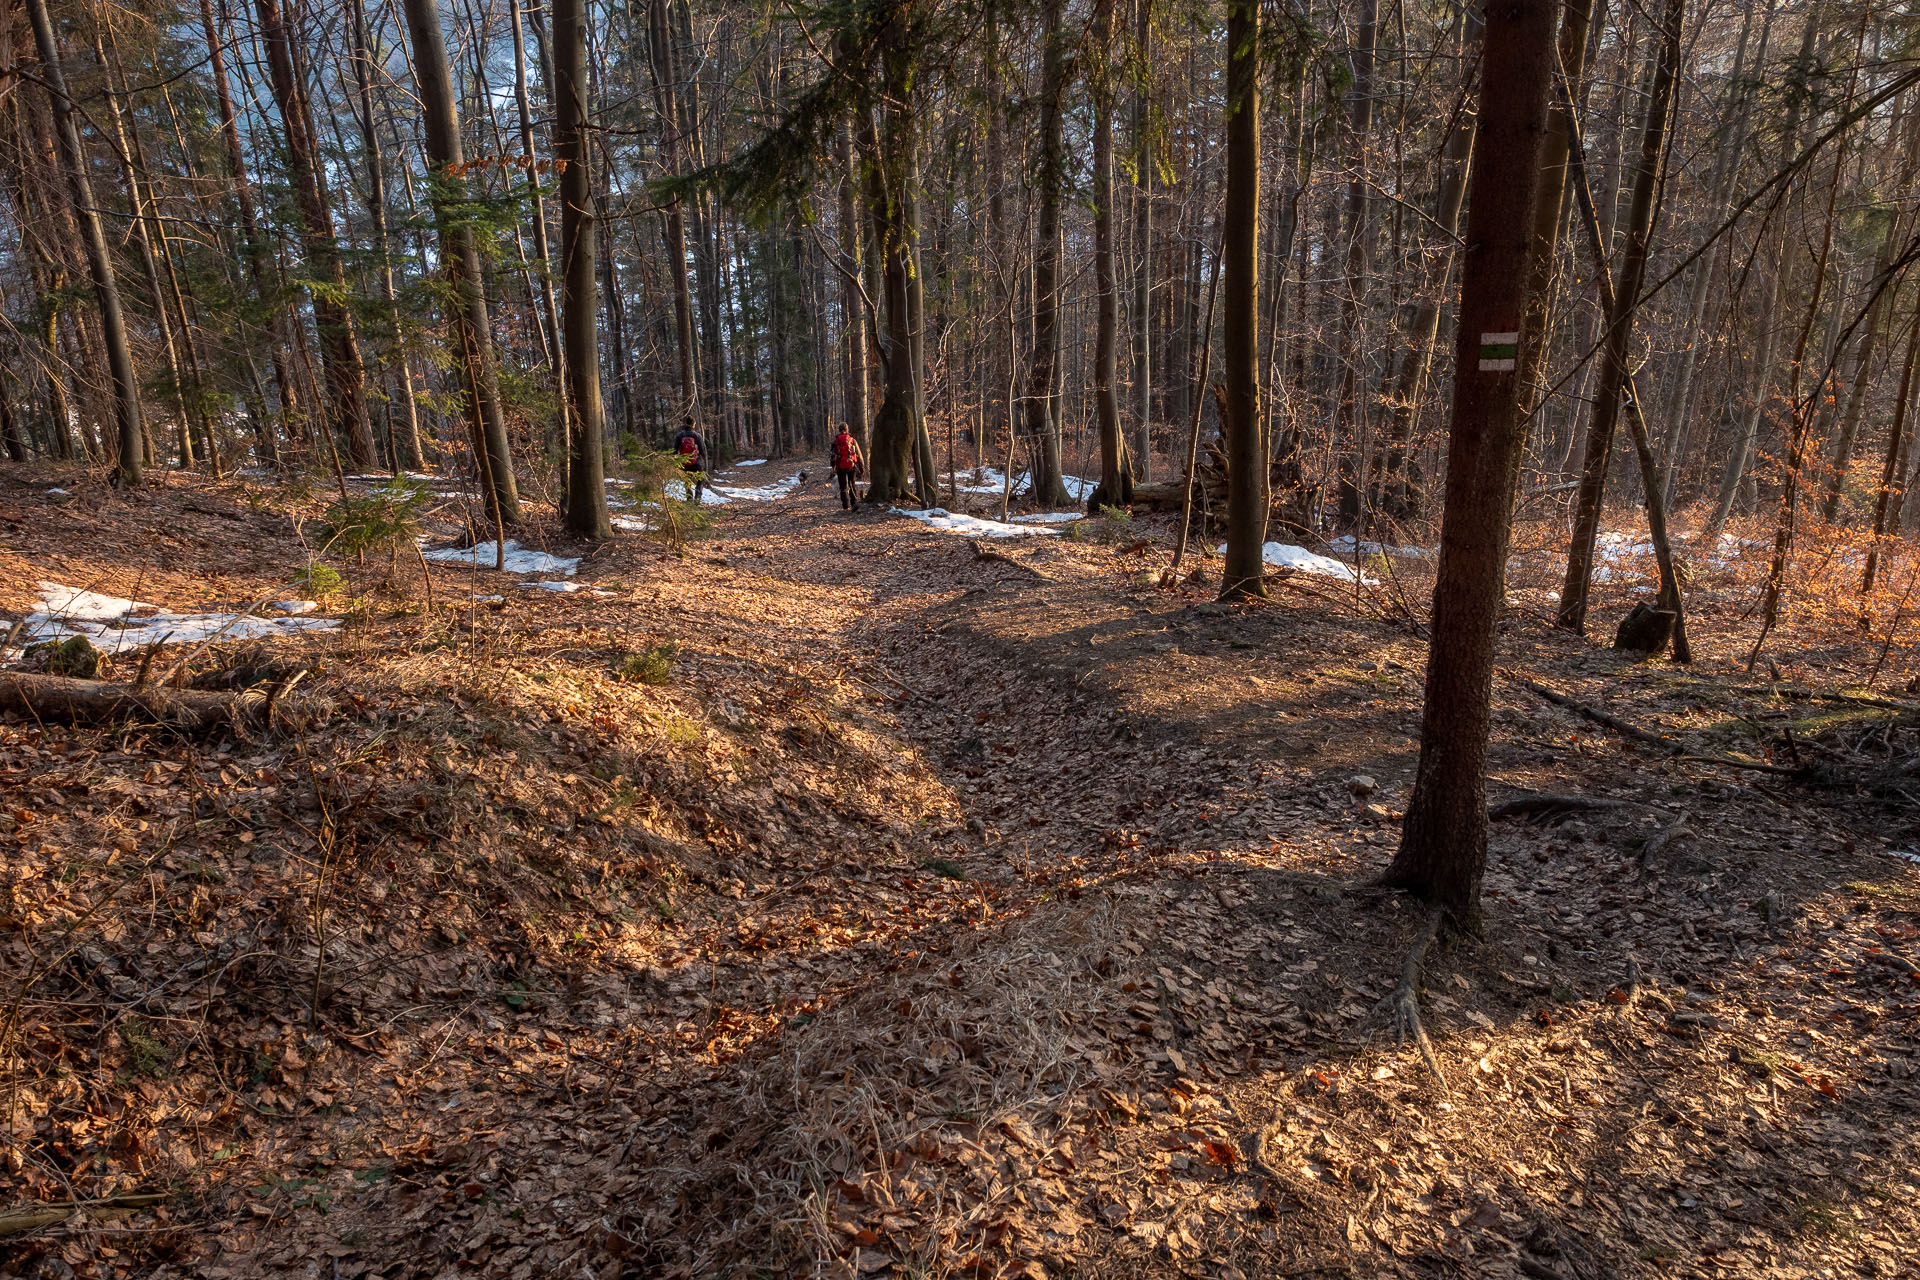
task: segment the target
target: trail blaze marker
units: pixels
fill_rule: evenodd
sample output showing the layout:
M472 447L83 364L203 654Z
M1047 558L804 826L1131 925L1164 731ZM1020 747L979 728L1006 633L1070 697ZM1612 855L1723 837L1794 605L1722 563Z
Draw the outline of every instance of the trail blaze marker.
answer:
M1480 337L1478 368L1480 371L1509 372L1515 370L1517 362L1518 332L1483 332Z

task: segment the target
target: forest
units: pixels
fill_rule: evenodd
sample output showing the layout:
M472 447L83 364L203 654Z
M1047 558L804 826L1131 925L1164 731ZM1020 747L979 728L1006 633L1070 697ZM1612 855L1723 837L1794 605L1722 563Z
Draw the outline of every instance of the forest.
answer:
M123 0L0 0L0 1280L627 1276L930 1280L1909 1276L1920 1258L1920 153L1920 11L1884 0Z

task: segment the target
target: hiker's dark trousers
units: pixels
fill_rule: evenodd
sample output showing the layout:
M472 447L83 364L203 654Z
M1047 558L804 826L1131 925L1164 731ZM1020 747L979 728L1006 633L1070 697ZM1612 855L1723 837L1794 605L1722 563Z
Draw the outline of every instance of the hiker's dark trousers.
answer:
M840 501L843 509L855 509L858 499L856 471L835 469L835 473Z

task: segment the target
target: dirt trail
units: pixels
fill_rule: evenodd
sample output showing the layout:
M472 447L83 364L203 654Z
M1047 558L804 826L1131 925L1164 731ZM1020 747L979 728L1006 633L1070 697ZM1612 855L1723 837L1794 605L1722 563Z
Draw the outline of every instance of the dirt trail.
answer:
M1386 860L1415 759L1421 643L1323 581L1277 582L1275 603L1230 610L1155 586L1125 536L998 541L1012 565L892 515L839 513L822 470L789 497L725 506L684 558L628 537L587 555L577 593L500 591L497 574L435 569L440 596L507 595L433 616L374 587L341 634L306 642L320 663L303 727L270 741L212 745L0 725L0 762L38 816L13 819L8 964L35 976L11 1059L14 1200L173 1190L160 1216L100 1216L28 1244L18 1274L308 1275L1209 1275L1899 1275L1919 1223L1913 1163L1920 876L1880 851L1908 836L1904 811L1641 755L1512 685L1498 690L1495 791L1581 792L1617 807L1495 827L1486 939L1434 953L1424 1003L1443 1078L1384 1035L1375 1012L1423 915L1366 884ZM123 594L207 592L211 576L147 548L139 526L258 524L231 596L283 581L299 544L230 488L113 507L124 548L91 558L20 518L0 566L0 606L47 569ZM1509 635L1507 661L1644 722L1704 733L1773 715L1769 701L1693 687L1529 626Z

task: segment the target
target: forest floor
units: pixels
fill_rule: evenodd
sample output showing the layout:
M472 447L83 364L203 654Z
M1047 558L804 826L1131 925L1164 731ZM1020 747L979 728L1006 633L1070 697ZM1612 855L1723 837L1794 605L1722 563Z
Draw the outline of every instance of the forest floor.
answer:
M1585 801L1494 824L1484 940L1445 940L1428 953L1422 1006L1432 1065L1379 1014L1427 917L1416 903L1369 886L1389 858L1416 761L1424 641L1391 603L1429 589L1276 576L1272 602L1222 608L1202 585L1158 586L1168 556L1151 522L972 545L891 514L841 513L820 468L781 499L730 504L683 554L641 536L576 549L580 590L512 590L496 572L435 563L431 608L409 561L350 571L338 628L168 651L186 672L312 668L266 730L218 736L0 721L0 1134L0 1276L922 1277L1913 1276L1920 1229L1920 867L1915 864L1920 713L1902 694L1845 702L1876 654L1806 624L1770 641L1771 680L1744 673L1750 592L1700 587L1692 668L1634 663L1539 620L1548 565L1518 569L1501 666L1673 742L1630 741L1506 678L1497 679L1492 799L1551 792ZM271 599L304 567L325 493L186 479L125 496L71 473L0 468L0 615L24 616L50 581L189 611ZM1609 631L1634 589L1624 575L1598 597Z

